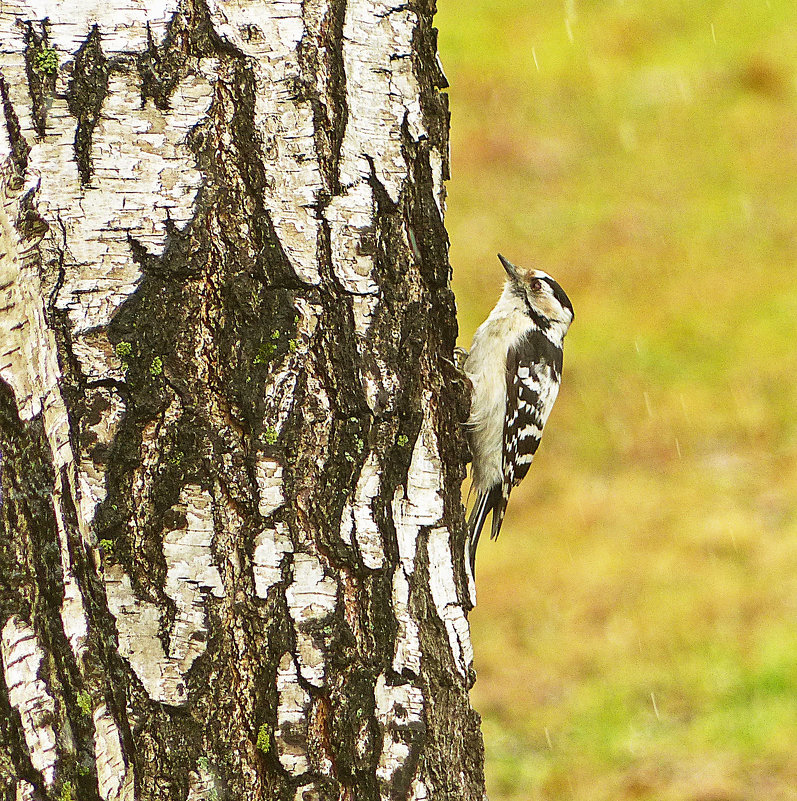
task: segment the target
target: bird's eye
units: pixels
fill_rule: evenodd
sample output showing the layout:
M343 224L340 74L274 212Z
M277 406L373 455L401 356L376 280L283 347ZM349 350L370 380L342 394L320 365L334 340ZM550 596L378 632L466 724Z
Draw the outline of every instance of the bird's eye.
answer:
M529 286L531 291L536 292L541 291L541 281L538 279L531 279Z

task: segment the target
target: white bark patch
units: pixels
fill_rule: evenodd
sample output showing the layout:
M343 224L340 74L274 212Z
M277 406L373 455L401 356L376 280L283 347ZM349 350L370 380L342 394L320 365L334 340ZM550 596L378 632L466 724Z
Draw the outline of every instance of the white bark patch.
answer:
M149 24L155 41L161 41L166 31L166 27L178 4L176 0L127 0L124 5L110 5L104 0L3 0L7 14L20 15L21 19L49 19L48 29L50 45L65 53L71 53L78 49L84 40L92 25L98 24L103 34L103 48L106 52L113 53L143 50L147 44L147 24Z
M13 174L9 144L4 125L0 125L0 224L0 376L13 389L21 420L28 420L41 413L56 472L53 505L58 529L64 584L64 596L61 613L64 629L75 655L79 656L88 630L82 596L72 573L67 536L60 505L65 492L71 490L75 502L73 487L63 487L61 468L74 460L69 438L69 423L65 405L59 389L60 372L54 335L47 325L43 302L44 293L38 271L38 240L21 240L15 227L21 200L25 193L34 191L36 183L30 183L21 190L14 190L9 184ZM86 533L81 516L81 532Z
M297 670L293 659L289 653L285 653L281 658L277 672L276 681L278 695L277 716L277 728L275 732L276 748L281 765L289 774L296 776L306 773L310 767L307 755L307 714L311 700L309 695L298 682Z
M116 621L118 636L118 649L121 656L127 660L148 694L154 700L177 706L188 702L187 691L176 660L172 660L165 652L159 636L160 626L160 609L154 604L138 598L132 588L130 578L119 565L109 565L105 572L105 586L109 609Z
M341 525L343 538L351 542L351 532L354 532L363 563L368 569L380 569L384 564L384 553L380 531L375 520L372 506L373 500L379 493L381 470L380 462L375 452L371 452L364 463L352 498L347 501L342 512Z
M440 525L443 514L442 468L432 415L426 414L414 447L407 480L407 488L397 487L392 507L399 552L400 562L393 579L393 605L398 625L393 666L396 671L408 670L415 674L419 673L421 657L417 623L412 618L409 607L409 579L413 571L419 532L424 527L430 528L428 546L430 579L432 594L438 615L446 628L455 665L464 677L472 663L473 656L467 619L458 598L448 530ZM428 409L430 401L427 397L423 406Z
M383 732L382 747L376 773L378 779L389 785L397 770L401 769L411 753L411 747L407 740L413 740L424 726L423 717L423 696L420 689L410 684L393 685L387 684L385 674L380 674L374 692L376 717ZM392 795L383 793L384 798ZM403 736L410 732L410 737Z
M360 345L364 339L371 324L373 316L379 303L379 295L375 293L372 295L354 295L352 306L355 332L358 337L358 345ZM366 390L368 402L372 411L376 408L374 404L375 394L373 390L366 384Z
M340 535L343 542L350 547L353 546L353 539L354 521L352 513L350 501L347 500L342 513L341 520Z
M289 536L287 527L282 521L276 523L274 528L265 528L256 537L253 561L253 567L256 595L261 598L266 598L271 587L282 579L282 567L285 554L293 552L293 546Z
M41 175L39 210L58 234L65 233L67 250L64 261L65 280L58 297L58 308L68 309L77 335L108 323L115 310L136 287L141 272L131 257L128 234L142 242L153 254L160 255L165 244L167 218L182 228L190 219L201 178L194 156L184 141L188 132L207 112L213 93L211 80L215 78L215 63L207 59L200 64L205 74L187 76L172 97L172 110L163 112L150 103L141 109L139 76L112 71L103 110L93 135L92 157L94 172L90 186L81 186L73 153L76 122L66 105L67 76L59 70L56 93L48 113L48 136L37 141L27 114L19 115L27 140L35 142L29 155L29 171ZM107 347L93 337L85 342L77 339L75 352L90 377L104 372L101 365L118 366ZM26 81L22 63L7 76L11 84Z
M419 435L415 443L408 473L406 490L402 485L396 488L392 504L392 510L401 564L408 577L413 572L417 538L421 527L438 525L443 516L442 466L432 416L426 413ZM424 408L429 408L430 400L427 396L423 404Z
M309 783L297 787L292 801L318 801L318 799L322 797L318 786L314 784ZM341 795L342 801L346 799L346 795Z
M377 369L361 367L361 378L363 382L367 402L371 411L381 415L395 410L394 404L400 388L400 382L395 372L376 355L373 360L373 365ZM356 324L358 300L364 300L360 298L354 301L355 319Z
M135 290L141 274L131 254L128 236L136 238L154 255L162 254L167 238L167 219L181 229L191 218L202 177L186 140L187 134L206 114L212 99L217 66L214 59L200 60L197 73L189 75L176 87L168 110L159 110L149 101L142 108L140 76L133 72L110 71L108 91L92 139L92 180L87 187L80 184L74 153L76 119L70 114L66 100L70 71L68 65L94 25L98 24L104 54L141 52L147 47L148 24L156 43L160 41L177 6L176 0L131 0L122 7L109 5L99 0L11 0L0 5L0 62L25 139L32 144L27 172L32 176L41 176L37 208L51 226L45 247L63 255L64 278L57 300L57 308L68 310L73 329L73 350L85 375L95 378L118 377L120 364L104 334L95 330L107 324L120 304ZM46 137L35 135L25 73L23 29L18 20L48 18L49 45L56 50L59 61L55 91L48 105ZM92 482L90 478L81 482L85 491Z
M420 779L416 777L413 781L411 787L411 793L408 801L428 801L431 797L428 791L426 784Z
M377 178L384 186L393 201L397 203L403 182L407 175L407 165L401 150L401 130L405 120L410 134L416 141L426 134L423 124L419 97L420 93L411 62L412 41L418 22L417 15L405 5L369 0L352 0L347 4L343 33L348 115L342 150L341 183L352 187L363 184L372 172L365 153L372 157Z
M208 5L214 25L220 35L251 58L256 83L255 128L259 132L269 183L264 201L280 241L297 275L308 283L319 284L321 280L317 265L317 244L319 225L314 210L323 183L315 146L313 113L310 102L298 100L296 87L302 79L298 49L305 32L302 2L288 0L275 2L235 0L211 0Z
M200 62L205 74L187 76L173 93L170 110L159 110L150 102L141 108L141 82L137 74L112 71L103 109L93 135L92 158L94 170L90 186L81 186L73 153L76 120L70 115L65 100L56 98L48 114L48 128L53 133L30 150L30 169L41 173L40 209L47 220L60 222L66 233L65 280L58 296L57 308L68 310L79 352L87 357L86 373L98 372L109 353L91 340L81 343L80 336L108 323L116 310L136 288L142 273L130 254L129 235L143 244L152 255L161 255L166 244L168 219L181 229L192 218L194 201L203 177L196 167L196 159L186 143L187 134L207 113L213 94L216 64L211 59ZM66 77L59 73L60 89L66 91ZM116 360L111 358L108 367L116 367Z
M340 177L343 190L323 212L330 229L332 260L337 277L347 290L357 296L354 309L355 331L360 338L365 336L378 300L379 287L373 277L374 260L372 247L363 247L364 240L372 238L375 227L376 206L370 181L372 170L393 201L397 201L408 174L407 163L401 151L402 126L406 123L410 136L417 141L427 135L421 113L418 84L412 69L412 39L418 23L417 15L406 7L372 0L352 0L347 4L343 28L343 62L346 75L346 104L348 112L341 150Z
M63 627L73 652L79 664L85 649L85 644L88 632L88 623L83 598L72 570L71 559L68 543L68 536L62 510L61 501L67 488L63 486L63 473L56 473L53 495L53 506L59 539L61 563L64 585L64 594L60 612Z
M393 663L394 672L401 673L406 670L415 675L420 675L421 659L421 650L418 625L411 615L409 608L409 583L402 567L398 566L394 572L392 590L392 606L398 625Z
M9 702L19 713L26 743L33 768L41 772L47 785L53 784L57 757L56 738L51 723L55 713L55 704L44 682L37 677L44 654L38 644L34 630L18 618L12 616L4 625L0 642L0 650Z
M409 171L401 150L402 126L406 118L411 136L417 140L427 133L423 130L418 88L411 65L412 39L417 23L416 13L408 9L370 0L352 0L345 8L343 57L346 80L347 123L341 148L340 177L343 190L323 211L330 228L333 264L338 278L347 290L358 296L373 296L355 304L355 330L359 337L365 337L379 294L379 288L373 276L374 260L371 249L362 247L364 238L372 237L375 226L375 202L370 181L372 170L395 202Z
M223 597L225 593L221 577L213 561L212 544L214 531L212 509L212 498L209 492L196 485L186 485L181 492L179 502L171 510L185 514L187 521L186 527L165 532L163 539L163 551L168 569L164 591L176 604L176 615L170 637L170 659L176 660L180 673L185 675L197 657L206 651L207 631L204 594L209 591L217 598Z
M113 718L108 711L105 704L101 704L94 710L93 717L95 729L94 738L94 746L100 796L106 801L134 801L134 778L132 768L129 770L124 760L119 730Z
M471 608L475 608L477 601L477 594L475 580L470 565L470 543L466 537L465 548L465 561L469 600Z
M253 570L256 595L261 598L266 598L270 588L282 578L282 566L285 554L293 551L293 546L284 523L280 521L260 531L256 537L253 559ZM255 474L259 495L258 511L263 518L268 518L285 503L282 465L275 460L260 456L255 466Z
M446 191L443 179L443 162L442 155L439 149L435 147L431 147L429 151L429 157L433 183L434 197L440 215L441 221L444 220L446 208Z
M473 662L473 652L467 618L458 597L454 573L453 561L450 546L450 537L448 529L440 527L430 530L427 547L429 562L430 586L432 596L438 616L445 626L457 670L465 677Z
M283 480L283 468L280 463L272 459L261 457L255 464L255 475L259 493L259 501L258 508L261 516L267 518L285 503Z
M364 720L361 724L358 730L355 745L355 751L360 760L364 760L372 749L372 742L373 738L370 729L368 720Z
M69 442L69 424L65 406L58 385L60 377L55 339L46 322L43 300L44 294L38 272L38 239L21 239L15 227L23 195L35 191L35 183L28 183L21 189L14 189L12 184L14 171L10 156L9 138L5 135L0 140L0 376L13 390L21 420L29 420L41 413L57 470L72 461L72 451ZM5 134L5 125L0 122L0 129Z
M175 665L168 660L159 637L160 615L157 606L149 602L138 599L132 589L129 576L117 565L109 565L105 572L105 586L109 609L116 620L119 652L128 661L149 695L156 700L172 703L184 703L185 691L180 674ZM180 692L175 688L181 686Z
M83 374L90 380L97 380L110 378L120 382L125 380L125 368L120 358L116 353L113 345L108 338L105 330L97 330L83 333L72 342L73 353L80 363ZM45 258L55 262L59 257L58 253L53 250L53 244L51 239L45 243Z
M316 331L318 324L318 318L323 308L310 302L305 298L298 297L293 301L297 312L297 328L296 333L297 341L296 354L306 353L308 349L309 343Z
M378 296L379 288L373 276L374 258L362 245L364 238L373 236L375 225L375 203L370 182L372 170L393 201L397 201L408 174L408 166L401 150L402 130L405 120L410 134L416 140L427 135L422 122L418 85L411 64L412 40L418 22L417 15L406 7L372 0L351 0L346 7L343 35L343 58L346 77L347 122L341 149L340 178L343 190L324 211L330 230L334 270L342 285L355 295ZM357 334L362 337L367 331L375 304L373 299L355 306L355 325Z
M78 482L80 505L80 512L82 519L89 523L93 521L98 506L105 498L107 494L105 479L106 470L102 466L89 459L82 459L78 468Z
M323 622L335 611L337 600L337 584L334 579L325 575L323 566L316 556L306 553L295 553L293 563L293 580L286 590L286 596L289 612L294 622L297 638L298 663L303 679L318 687L323 686L325 671L323 652L315 642L312 636L307 630L307 623L312 623L314 627Z
M34 801L34 787L28 782L24 780L19 780L16 785L16 801Z
M334 197L325 210L324 215L330 225L332 252L332 262L337 276L345 289L356 295L378 295L379 288L372 275L374 267L374 256L361 253L362 237L373 233L375 210L373 192L367 181L370 169L368 163L362 158L365 171L345 194ZM357 318L356 332L362 336L366 333L371 314L361 312ZM368 150L358 152L358 158ZM349 116L347 131L352 122Z

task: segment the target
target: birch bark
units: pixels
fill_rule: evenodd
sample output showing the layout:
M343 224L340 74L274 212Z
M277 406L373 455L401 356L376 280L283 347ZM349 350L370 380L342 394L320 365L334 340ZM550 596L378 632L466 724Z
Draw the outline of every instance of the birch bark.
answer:
M0 6L0 421L2 496L0 520L0 796L6 799L104 799L482 799L482 738L467 696L474 677L467 619L473 598L463 562L464 534L460 499L467 393L451 363L456 324L443 223L449 118L430 0L401 4L375 0L125 0L3 0Z

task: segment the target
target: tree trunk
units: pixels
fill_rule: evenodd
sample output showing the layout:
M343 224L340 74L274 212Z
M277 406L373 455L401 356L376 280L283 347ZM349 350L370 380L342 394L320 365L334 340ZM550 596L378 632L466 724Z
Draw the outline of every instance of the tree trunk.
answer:
M3 0L0 9L0 432L2 467L0 559L0 798L126 801L150 799L482 799L482 738L467 695L474 678L467 617L474 593L463 562L464 534L460 496L468 394L452 363L456 326L443 217L448 125L445 79L437 63L433 0L391 5L380 0L132 0L112 6L90 0Z

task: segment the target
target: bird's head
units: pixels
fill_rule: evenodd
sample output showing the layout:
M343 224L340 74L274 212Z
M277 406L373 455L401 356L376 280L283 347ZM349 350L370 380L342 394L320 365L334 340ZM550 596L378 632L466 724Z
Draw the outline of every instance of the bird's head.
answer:
M520 267L513 264L500 254L497 255L507 273L512 292L522 299L531 311L542 320L562 329L562 335L566 332L575 317L570 299L556 280L543 271Z

